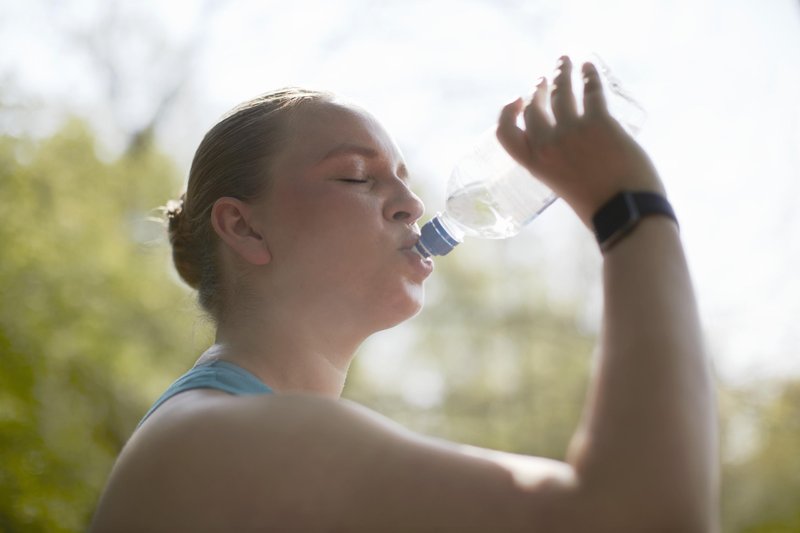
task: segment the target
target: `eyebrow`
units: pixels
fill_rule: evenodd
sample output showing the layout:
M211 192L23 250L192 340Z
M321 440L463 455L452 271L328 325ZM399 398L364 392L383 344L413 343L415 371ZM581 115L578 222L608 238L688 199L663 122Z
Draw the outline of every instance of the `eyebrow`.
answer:
M328 159L345 155L350 155L354 154L369 158L375 158L379 156L378 152L371 148L365 146L349 143L343 143L338 145L325 154L321 159L320 162L324 161Z
M333 158L349 155L358 155L367 158L372 159L380 157L380 153L370 147L349 143L342 143L329 151L319 160L318 164ZM397 169L398 177L404 180L408 180L409 175L405 164L401 163Z

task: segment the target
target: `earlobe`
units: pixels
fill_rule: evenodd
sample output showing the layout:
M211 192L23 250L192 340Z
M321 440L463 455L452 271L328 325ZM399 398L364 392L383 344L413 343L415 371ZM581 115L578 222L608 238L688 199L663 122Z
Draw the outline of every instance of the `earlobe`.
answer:
M254 265L264 265L270 262L271 256L265 237L253 224L252 208L246 203L238 199L230 197L222 197L215 202L211 211L211 223L215 232L224 243L245 261Z

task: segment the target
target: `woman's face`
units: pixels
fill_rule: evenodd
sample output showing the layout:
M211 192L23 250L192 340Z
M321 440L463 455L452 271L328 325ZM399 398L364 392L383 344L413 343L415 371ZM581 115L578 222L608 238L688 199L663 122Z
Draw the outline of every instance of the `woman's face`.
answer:
M418 234L417 222L425 207L409 187L407 170L397 146L372 116L362 110L339 104L322 103L305 106L293 117L289 126L290 141L287 148L274 161L268 195L259 203L271 256L269 288L302 305L307 317L333 321L345 328L375 331L394 325L418 312L423 302L423 282L432 271L433 262L420 258L412 249Z

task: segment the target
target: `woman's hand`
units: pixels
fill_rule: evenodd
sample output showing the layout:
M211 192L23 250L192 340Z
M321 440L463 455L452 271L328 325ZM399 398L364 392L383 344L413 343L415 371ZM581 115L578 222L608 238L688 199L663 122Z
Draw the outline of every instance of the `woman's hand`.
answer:
M572 87L572 65L568 56L563 56L559 61L550 96L552 113L546 108L548 84L545 78L541 78L533 94L532 100L524 109L525 131L517 126L516 118L523 109L523 102L521 98L505 106L501 112L497 132L498 139L511 156L568 203L587 226L591 227L591 217L606 201L622 190L650 191L665 194L663 186L655 168L646 153L608 112L599 74L593 64L585 63L582 68L584 87L583 95L584 113L579 116Z

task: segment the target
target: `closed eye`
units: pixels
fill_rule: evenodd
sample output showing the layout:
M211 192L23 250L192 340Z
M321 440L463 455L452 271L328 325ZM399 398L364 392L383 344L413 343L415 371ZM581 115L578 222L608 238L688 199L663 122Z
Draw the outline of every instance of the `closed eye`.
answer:
M370 180L366 179L348 178L341 178L338 180L344 182L348 183L352 183L361 184L366 183Z

